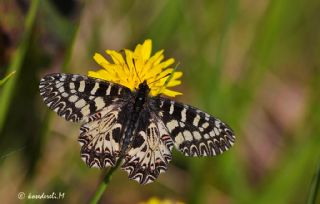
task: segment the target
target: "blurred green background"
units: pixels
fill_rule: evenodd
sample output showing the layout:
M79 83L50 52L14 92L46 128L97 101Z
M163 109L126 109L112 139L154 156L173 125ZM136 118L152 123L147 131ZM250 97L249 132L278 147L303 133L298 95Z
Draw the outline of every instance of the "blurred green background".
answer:
M215 158L188 158L175 151L169 168L155 183L143 186L129 180L126 173L120 170L116 171L100 203L139 203L153 197L188 203L317 203L317 184L319 177L318 169L320 158L320 1L278 0L198 0L129 1L31 0L0 0L0 80L15 70L16 72L0 86L0 193L1 203L85 203L90 200L102 178L102 170L88 168L80 159L77 139L80 125L67 122L48 109L40 97L38 87L39 81L46 73L61 72L86 74L88 70L96 70L100 68L92 59L95 52L103 53L107 49L133 48L148 38L153 40L153 50L165 49L165 56L175 58L184 74L182 86L176 89L185 93L177 100L200 108L228 123L236 133L236 144L231 150ZM63 200L19 200L17 196L19 192L38 194L65 192Z

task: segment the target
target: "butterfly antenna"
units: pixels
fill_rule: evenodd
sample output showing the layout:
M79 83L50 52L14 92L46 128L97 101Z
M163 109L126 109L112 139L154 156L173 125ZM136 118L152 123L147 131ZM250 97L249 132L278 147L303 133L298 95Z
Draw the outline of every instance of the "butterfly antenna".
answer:
M136 75L139 80L140 83L142 83L142 81L139 76L138 72L137 72L134 58L133 57L133 62L134 68Z
M164 78L172 74L170 73L168 74L167 74L164 76L152 82L148 83L149 85L159 81Z
M168 84L171 80L178 67L180 64L179 62L178 62L171 73L167 75L169 75L169 76L162 87L159 89L158 94L160 94L162 90L166 88Z

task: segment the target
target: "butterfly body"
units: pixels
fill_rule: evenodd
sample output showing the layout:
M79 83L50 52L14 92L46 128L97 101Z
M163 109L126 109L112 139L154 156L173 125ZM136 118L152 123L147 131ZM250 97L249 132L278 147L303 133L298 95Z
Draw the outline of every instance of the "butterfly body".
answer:
M39 86L41 95L45 103L60 116L69 121L83 123L80 129L79 141L81 146L81 157L88 166L102 168L113 166L120 160L122 161L121 168L129 173L129 178L137 181L142 184L146 184L155 180L161 172L166 171L168 164L172 159L171 153L174 147L186 156L200 157L217 155L227 150L233 145L235 138L232 130L224 123L218 119L196 108L159 96L149 96L150 89L146 81L142 82L136 91L132 91L126 87L115 83L85 76L61 73L48 75L42 78Z
M146 100L150 90L145 80L144 82L139 85L139 89L134 93L134 96L132 101L134 100L133 106L131 111L127 113L127 122L128 120L127 126L125 130L124 139L122 143L121 148L120 157L125 156L125 153L128 148L132 142L136 133L136 131L138 124L139 117L141 117L141 112L144 108Z

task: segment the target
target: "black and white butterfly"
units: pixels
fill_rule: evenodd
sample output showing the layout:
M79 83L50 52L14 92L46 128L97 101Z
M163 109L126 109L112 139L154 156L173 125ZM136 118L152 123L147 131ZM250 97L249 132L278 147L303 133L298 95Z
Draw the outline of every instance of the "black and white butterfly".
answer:
M83 123L80 129L79 141L81 146L81 157L88 166L101 168L113 166L121 159L121 168L128 172L130 178L142 184L146 184L155 180L161 172L165 171L172 158L171 154L173 146L185 155L197 157L218 155L230 148L236 140L232 131L226 124L204 112L190 106L160 96L150 97L149 93L150 89L146 82L141 83L135 92L124 86L99 79L79 75L58 73L48 75L42 78L39 86L41 95L47 106L69 121Z

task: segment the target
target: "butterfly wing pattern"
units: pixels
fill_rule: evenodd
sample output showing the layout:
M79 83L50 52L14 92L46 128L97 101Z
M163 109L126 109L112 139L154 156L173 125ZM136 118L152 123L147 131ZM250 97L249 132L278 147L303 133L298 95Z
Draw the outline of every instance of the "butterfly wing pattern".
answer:
M80 131L80 135L78 140L81 146L81 157L85 162L88 166L102 168L116 165L116 163L120 156L119 154L120 150L120 143L123 139L123 134L124 126L126 119L127 109L127 105L119 104L113 104L94 114L90 117L89 121L81 126Z
M81 157L89 167L102 167L114 166L119 156L119 144L122 138L122 134L126 111L127 103L124 99L128 99L131 92L128 88L112 83L80 75L62 74L57 73L45 76L40 82L40 94L48 107L56 112L60 116L69 121L76 122L84 122L80 129L80 135L78 140L81 146Z
M47 106L69 121L83 123L80 129L80 135L78 140L81 146L81 157L88 166L102 168L116 165L117 161L122 161L121 168L127 172L130 179L134 179L141 184L146 184L155 180L162 172L166 171L168 164L172 159L171 154L173 146L187 156L212 156L220 154L230 148L236 140L232 130L224 123L208 114L190 106L160 96L152 97L145 95L146 101L137 110L134 99L141 93L139 89L133 92L127 87L99 79L79 75L67 74L51 74L44 77L40 82L40 94ZM136 120L132 122L130 115L137 115ZM131 132L127 130L134 126Z
M49 108L56 112L59 116L64 117L67 121L80 122L88 120L88 116L93 114L114 103L114 102L123 98L130 94L130 89L117 84L112 83L101 80L79 75L57 73L48 75L41 79L39 86L41 96Z
M161 97L154 97L150 103L155 107L155 111L164 123L170 135L175 147L186 156L202 157L205 156L215 156L229 149L235 143L235 137L232 130L223 122L196 108Z
M132 141L131 146L128 151L126 155L124 163L121 168L128 172L129 178L137 181L142 184L146 184L151 182L155 180L159 175L161 173L166 171L168 164L172 159L171 155L171 151L173 147L173 144L168 132L163 123L158 119L154 113L147 109L146 109L141 113L141 117L139 118L138 125L135 136Z

